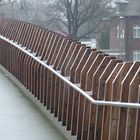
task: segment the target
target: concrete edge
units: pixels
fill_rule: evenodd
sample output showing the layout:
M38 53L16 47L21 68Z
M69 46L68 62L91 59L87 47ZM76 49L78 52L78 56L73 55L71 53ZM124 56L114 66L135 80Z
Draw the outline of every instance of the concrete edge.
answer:
M14 84L19 87L19 88L30 101L35 104L38 109L48 118L56 129L68 140L77 140L77 137L75 136L71 136L71 131L67 131L65 126L62 126L62 122L60 120L59 122L57 117L55 118L53 113L50 113L50 110L48 110L44 107L46 106L41 105L43 104L39 102L40 101L36 99L38 98L35 98L31 92L25 88L25 86L18 80L0 64L0 70L7 75Z

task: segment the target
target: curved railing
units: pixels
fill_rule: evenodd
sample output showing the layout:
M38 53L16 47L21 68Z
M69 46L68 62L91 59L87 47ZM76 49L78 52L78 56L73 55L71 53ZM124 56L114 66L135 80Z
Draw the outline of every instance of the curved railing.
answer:
M50 113L54 113L54 117L58 117L58 121L62 121L62 125L66 126L67 130L71 130L71 135L76 135L78 140L88 140L92 139L99 140L117 140L129 140L140 139L139 133L140 127L138 122L140 114L139 111L140 106L139 102L140 64L140 62L125 62L123 63L119 60L104 53L86 46L77 42L43 28L17 20L2 18L0 20L0 63L20 81L47 109L50 109Z

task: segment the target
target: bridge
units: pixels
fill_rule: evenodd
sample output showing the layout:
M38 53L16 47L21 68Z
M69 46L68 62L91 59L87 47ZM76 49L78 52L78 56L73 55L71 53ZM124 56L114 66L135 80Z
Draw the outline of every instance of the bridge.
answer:
M28 123L20 137L24 139L38 139L40 140L51 139L88 140L139 140L140 138L140 90L140 62L125 62L95 49L93 49L83 44L38 26L18 20L4 18L0 18L0 80L2 92L0 92L0 107L7 101L7 107L1 110L12 111L17 121L22 118L23 127L28 121ZM13 139L18 139L20 126L17 122L16 129L13 130ZM5 127L12 127L9 125L4 126L2 135L4 140L6 139L7 131ZM37 122L38 127L34 125L32 125L31 118L23 120L26 115L31 115L33 122ZM32 109L40 109L39 115L43 113L45 117L39 116ZM21 96L27 96L30 100L23 101ZM14 94L12 88L21 89ZM8 86L8 83L14 83L14 86ZM4 121L10 122L9 117ZM9 92L4 92L5 90L9 88ZM47 131L51 127L51 133ZM25 112L21 113L20 108ZM4 115L6 119L8 113ZM48 126L44 124L48 122ZM30 108L32 102L32 108ZM18 97L19 103L17 100Z

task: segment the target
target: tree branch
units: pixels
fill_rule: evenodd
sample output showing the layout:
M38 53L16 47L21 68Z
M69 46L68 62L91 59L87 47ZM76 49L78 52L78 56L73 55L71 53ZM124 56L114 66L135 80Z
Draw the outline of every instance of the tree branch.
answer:
M67 32L66 32L58 25L55 26L63 33L67 36L69 36Z
M100 24L99 22L94 28L90 29L91 30L83 34L77 38L79 40L84 37L91 34L92 33L96 33L101 31L105 28L104 27L99 30L96 30L97 28Z

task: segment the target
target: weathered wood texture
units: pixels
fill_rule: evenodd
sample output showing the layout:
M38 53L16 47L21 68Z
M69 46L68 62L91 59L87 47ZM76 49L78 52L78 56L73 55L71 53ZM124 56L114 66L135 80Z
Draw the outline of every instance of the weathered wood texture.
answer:
M74 41L63 36L38 26L28 23L22 21L4 18L0 18L0 34L5 37L20 45L20 46L51 67L74 84L87 93L87 95L97 100L115 101L133 103L140 103L140 90L139 86L140 82L140 62L123 62L100 51L91 48L78 42ZM57 117L58 121L62 121L62 125L73 135L77 135L77 140L140 140L140 110L137 109L94 105L82 95L75 90L54 74L45 67L29 56L18 49L14 46L0 39L0 64L2 65L22 83L44 106L47 109Z

